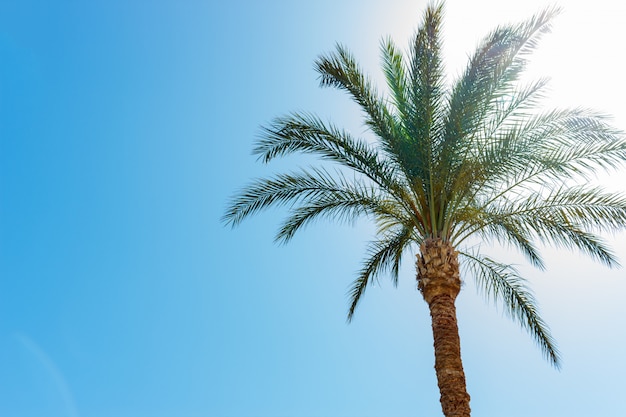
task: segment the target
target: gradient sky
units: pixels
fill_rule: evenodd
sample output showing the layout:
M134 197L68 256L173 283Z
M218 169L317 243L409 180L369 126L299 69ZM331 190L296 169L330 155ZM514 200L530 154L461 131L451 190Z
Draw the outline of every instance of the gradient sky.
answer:
M266 417L440 416L428 310L415 288L413 261L407 255L398 290L385 280L367 292L352 324L346 325L347 291L374 230L365 220L351 225L315 224L284 247L272 242L283 211L266 212L232 230L219 223L229 197L254 177L297 167L304 159L292 158L264 167L250 154L261 125L291 110L310 110L359 134L364 131L357 108L340 92L319 89L312 62L339 42L348 46L375 80L379 80L378 40L390 34L404 48L419 20L426 1L208 1L0 0L0 415L15 417ZM528 335L477 294L470 277L458 301L462 350L474 416L625 416L626 271L609 269L569 252L546 248L547 272L527 268L518 254L495 248L496 258L517 263L534 288L543 315L558 342L563 358L563 370L552 370ZM560 1L565 10L540 48L529 72L552 77L549 106L590 106L613 115L616 126L626 130L626 87L623 74L624 6L611 0ZM457 75L480 38L499 23L522 20L550 3L539 1L454 0L447 3L445 38L449 73ZM605 185L624 192L624 171L599 179ZM606 236L626 265L626 236Z

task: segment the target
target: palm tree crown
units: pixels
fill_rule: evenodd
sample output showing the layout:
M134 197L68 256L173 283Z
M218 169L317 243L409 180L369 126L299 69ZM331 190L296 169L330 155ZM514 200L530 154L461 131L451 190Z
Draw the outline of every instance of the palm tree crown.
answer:
M389 38L381 43L382 65L388 88L387 95L379 94L346 48L339 44L334 52L319 57L315 64L322 86L345 90L362 109L365 122L376 141L363 140L311 114L294 113L276 119L264 129L254 151L264 163L292 153L313 154L353 171L313 168L256 181L234 197L223 219L234 226L248 216L271 206L290 204L291 212L277 233L277 240L288 241L305 225L320 217L343 220L365 215L375 220L378 231L351 291L348 316L351 320L365 288L380 274L389 274L396 284L401 258L412 248L424 254L424 243L437 240L459 252L462 270L473 276L486 295L502 303L510 315L529 331L553 365L559 366L558 352L546 326L538 315L533 297L514 267L496 261L469 246L468 238L514 245L536 268L545 266L537 245L548 244L577 249L607 265L614 266L618 261L596 233L621 229L626 223L626 197L584 184L599 169L615 168L626 160L626 143L620 132L610 126L602 115L583 108L538 112L536 108L547 82L543 79L520 87L519 79L529 56L559 10L550 7L521 24L497 27L479 45L462 74L453 83L445 83L441 36L442 3L429 5L405 57Z

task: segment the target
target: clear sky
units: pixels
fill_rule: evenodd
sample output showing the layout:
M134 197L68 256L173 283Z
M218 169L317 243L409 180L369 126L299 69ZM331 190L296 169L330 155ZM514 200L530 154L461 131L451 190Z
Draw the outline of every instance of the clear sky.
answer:
M347 45L376 80L380 80L378 48L380 38L389 35L404 47L420 19L426 1L389 0L245 1L0 0L0 415L15 417L266 417L440 416L428 311L414 285L414 266L407 256L398 290L385 280L367 292L352 324L346 325L347 293L373 229L365 220L351 225L315 224L284 247L272 243L282 212L267 212L230 231L219 222L229 197L254 177L299 166L298 157L264 167L249 154L262 124L291 110L310 110L359 134L364 131L357 108L341 93L318 88L312 60L339 42ZM626 331L626 270L608 270L573 253L545 249L549 269L543 273L522 265L563 355L563 370L552 370L528 335L477 294L469 276L458 303L462 351L475 416L626 416L624 389ZM560 1L565 10L536 55L531 73L553 77L550 106L590 106L613 115L616 126L626 129L623 53L625 5L610 0ZM449 73L458 73L480 38L497 24L524 19L550 3L540 1L449 0L445 28ZM626 236L606 236L626 265ZM624 170L600 181L624 192ZM519 255L494 248L497 259L520 263Z

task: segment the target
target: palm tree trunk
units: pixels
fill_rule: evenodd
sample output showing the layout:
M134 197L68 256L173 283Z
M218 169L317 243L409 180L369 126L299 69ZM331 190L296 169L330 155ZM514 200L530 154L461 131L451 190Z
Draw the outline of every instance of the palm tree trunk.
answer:
M460 343L456 315L455 300L460 290L460 280L458 258L458 254L450 244L439 239L427 239L421 246L421 254L417 256L418 282L418 287L429 307L431 316L434 341L435 361L435 367L440 393L440 400L443 412L446 417L470 417L469 396L466 389L466 384L460 352Z

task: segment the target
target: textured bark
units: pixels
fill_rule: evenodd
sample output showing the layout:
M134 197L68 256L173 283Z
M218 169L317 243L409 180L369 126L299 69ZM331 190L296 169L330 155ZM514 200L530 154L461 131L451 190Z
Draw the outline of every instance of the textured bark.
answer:
M461 284L459 272L458 254L451 245L439 239L428 239L421 246L421 254L417 255L418 287L429 306L431 316L434 341L435 361L435 367L440 393L440 400L443 412L446 417L470 417L469 396L466 389L466 382L461 360L460 343L456 315L455 300L460 290Z

